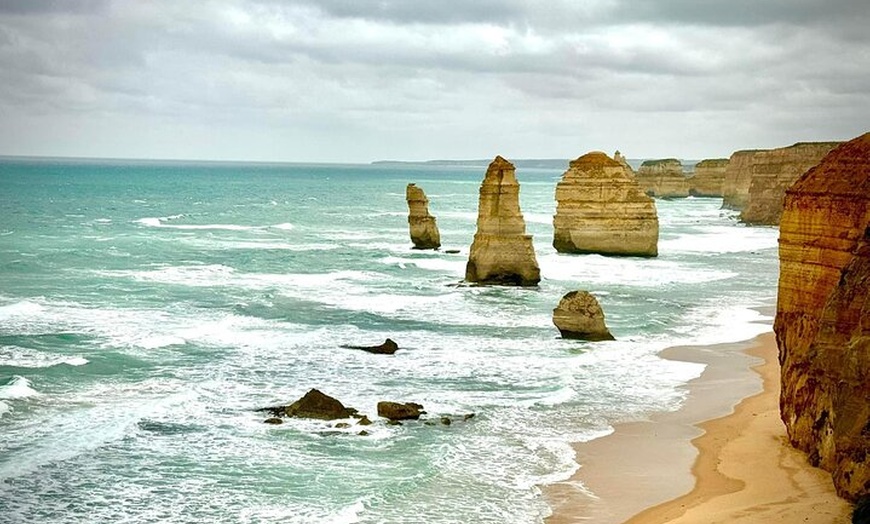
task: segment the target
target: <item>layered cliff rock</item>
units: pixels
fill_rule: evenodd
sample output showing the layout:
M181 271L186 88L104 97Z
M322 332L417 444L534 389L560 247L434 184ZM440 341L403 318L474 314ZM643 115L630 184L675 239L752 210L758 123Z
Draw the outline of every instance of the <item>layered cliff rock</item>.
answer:
M643 162L636 174L637 181L643 191L648 195L660 198L683 198L689 196L689 182L683 171L681 162L676 159L647 160Z
M814 166L839 143L833 142L819 142L817 143L800 143L787 147L770 150L754 155L751 167L751 178L746 205L740 216L742 221L749 224L766 225L775 225L779 223L782 212L783 200L786 191L801 175Z
M723 208L741 210L741 220L747 223L762 225L774 225L778 223L782 212L782 200L786 190L804 173L816 164L839 143L833 142L819 142L815 143L799 143L786 147L767 150L750 150L738 151L732 154L727 167L723 187Z
M614 160L621 164L626 170L632 174L636 174L633 169L627 161L626 157L617 149L614 154Z
M725 178L723 184L723 209L741 210L745 207L748 200L749 190L751 182L751 169L755 156L763 151L761 150L743 150L734 152L730 157L725 172Z
M466 269L466 280L474 283L529 286L536 286L540 280L540 272L533 246L531 235L527 235L524 221L519 204L519 184L515 175L515 166L498 155L489 166L480 188L477 230L472 244Z
M723 188L725 176L729 161L728 159L706 159L697 163L694 167L694 174L688 179L689 187L689 194L693 196L704 197L715 197L719 198L723 197Z
M870 192L870 134L866 134L835 149L805 174L787 191L780 228L780 276L775 330L779 346L782 369L781 413L793 445L807 452L812 463L831 471L836 488L841 495L852 500L870 493L870 329Z
M554 220L554 238L553 245L557 251L564 253L597 253L606 255L657 256L658 220L654 201L642 191L636 180L622 165L601 152L590 152L571 162L556 188L557 211Z
M406 199L409 209L409 213L408 220L410 232L410 236L415 249L436 249L440 247L440 234L437 226L435 217L431 216L428 209L428 200L423 190L414 184L408 184L406 188Z
M570 292L563 296L553 313L553 323L559 330L562 337L568 339L578 339L594 341L615 340L606 326L604 313L596 298L587 291L580 290Z

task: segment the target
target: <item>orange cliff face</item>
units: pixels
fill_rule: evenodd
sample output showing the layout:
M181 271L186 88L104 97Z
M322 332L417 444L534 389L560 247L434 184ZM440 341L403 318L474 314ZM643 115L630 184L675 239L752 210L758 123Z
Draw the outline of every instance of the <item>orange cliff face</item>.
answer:
M781 415L793 445L808 453L812 463L832 472L838 494L852 500L870 493L870 297L870 137L869 133L835 148L818 165L807 172L787 191L780 226L780 273L775 330L779 347L782 370Z

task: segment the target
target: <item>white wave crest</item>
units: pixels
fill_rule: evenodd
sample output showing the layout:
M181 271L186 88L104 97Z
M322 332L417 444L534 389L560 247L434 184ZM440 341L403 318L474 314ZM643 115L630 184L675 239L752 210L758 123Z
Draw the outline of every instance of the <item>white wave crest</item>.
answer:
M39 392L32 388L29 380L24 377L15 374L6 384L0 386L0 399L5 400L26 398L40 395Z

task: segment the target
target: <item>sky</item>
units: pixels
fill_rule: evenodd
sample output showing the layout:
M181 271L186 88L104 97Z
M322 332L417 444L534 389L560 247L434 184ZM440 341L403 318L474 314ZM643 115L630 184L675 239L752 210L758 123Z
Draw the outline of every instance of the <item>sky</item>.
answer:
M319 162L492 158L575 158L591 150L621 151L630 158L725 158L738 149L780 147L799 141L846 140L870 130L870 2L866 0L229 0L0 0L0 155Z

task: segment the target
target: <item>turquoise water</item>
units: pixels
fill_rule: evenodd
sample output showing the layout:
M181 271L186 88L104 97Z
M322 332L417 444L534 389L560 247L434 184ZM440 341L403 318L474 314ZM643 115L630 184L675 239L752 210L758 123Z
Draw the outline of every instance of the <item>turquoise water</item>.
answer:
M544 278L539 289L459 287L474 230L481 169L461 168L4 160L0 165L0 522L240 522L351 523L450 522L535 523L550 513L539 486L568 477L577 467L569 443L607 434L612 423L678 407L684 394L680 386L700 373L701 365L661 360L656 352L671 345L743 340L766 329L754 309L773 300L777 272L775 228L743 228L717 198L658 201L661 235L658 259L558 255L551 246L556 170L520 170L521 204ZM422 402L432 418L476 412L475 419L450 425L368 426L369 436L322 421L290 420L280 426L265 425L255 408L294 400L314 386L374 418L378 400ZM565 292L587 288L599 297L617 341L600 343L560 340L550 313ZM403 188L411 181L424 188L441 231L443 249L460 248L461 254L410 250ZM403 349L390 358L340 348L342 344L375 345L390 337Z

